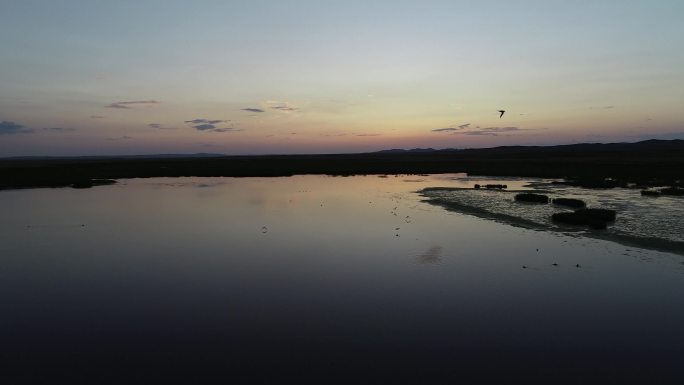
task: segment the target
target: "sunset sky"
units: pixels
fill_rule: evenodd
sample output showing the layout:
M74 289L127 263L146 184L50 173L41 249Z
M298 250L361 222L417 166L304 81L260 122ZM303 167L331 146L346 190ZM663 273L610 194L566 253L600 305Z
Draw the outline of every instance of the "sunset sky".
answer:
M566 1L214 1L0 1L0 156L180 153L205 152L235 154L359 152L393 148L436 147L484 147L518 144L554 144L684 138L684 0L638 1L616 0ZM508 111L500 119L498 109Z

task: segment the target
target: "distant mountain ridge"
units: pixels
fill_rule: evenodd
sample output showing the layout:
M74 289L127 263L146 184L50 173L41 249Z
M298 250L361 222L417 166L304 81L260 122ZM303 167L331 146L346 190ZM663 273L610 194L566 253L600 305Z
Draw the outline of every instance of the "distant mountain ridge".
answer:
M455 150L453 149L445 149L437 150L433 148L416 148L412 149L393 149L381 150L373 153L380 153L378 154L387 153L409 153L430 152L438 151L451 150Z
M557 145L541 146L522 145L490 147L482 148L464 148L460 149L456 148L437 149L429 148L399 149L382 150L368 154L391 154L414 153L439 152L488 153L519 153L533 151L547 152L580 151L615 151L653 148L654 149L673 149L680 148L684 149L684 140L680 139L663 140L659 139L651 139L637 142L597 143L584 143Z
M425 148L401 149L389 149L357 154L375 155L449 153L493 155L497 154L506 155L529 153L545 154L552 153L556 154L580 152L584 154L594 152L612 152L660 150L675 150L680 149L684 151L684 140L680 139L663 140L659 139L651 139L638 142L598 143L587 143L541 146L527 146L523 145L488 147L484 148L447 148L443 149ZM324 154L309 154L273 155L269 154L261 155L234 155L215 153L198 153L182 154L154 154L132 155L101 155L79 156L24 156L0 157L0 160L95 160L118 159L165 159L239 157L299 156L314 155L356 155L352 153Z
M153 177L273 177L312 174L340 175L462 173L477 175L582 179L598 185L607 178L620 181L620 185L634 183L644 186L684 186L684 140L649 140L635 143L591 143L550 146L508 146L478 149L429 149L389 150L371 153L350 154L262 155L231 156L219 154L179 154L77 157L66 158L52 157L33 157L0 159L0 189L40 187L84 187L113 182L118 179Z
M226 156L225 154L209 153L194 153L190 154L154 154L132 155L97 155L75 156L24 156L4 157L0 157L3 160L47 160L70 159L76 160L80 159L85 160L110 159L160 159L183 158L199 158L222 157Z

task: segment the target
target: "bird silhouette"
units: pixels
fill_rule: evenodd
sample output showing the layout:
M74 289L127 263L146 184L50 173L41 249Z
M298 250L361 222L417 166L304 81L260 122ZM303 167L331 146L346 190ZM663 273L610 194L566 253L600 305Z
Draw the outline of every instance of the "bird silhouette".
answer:
M502 118L503 114L504 116L505 110L498 110L499 113L500 111L500 118Z

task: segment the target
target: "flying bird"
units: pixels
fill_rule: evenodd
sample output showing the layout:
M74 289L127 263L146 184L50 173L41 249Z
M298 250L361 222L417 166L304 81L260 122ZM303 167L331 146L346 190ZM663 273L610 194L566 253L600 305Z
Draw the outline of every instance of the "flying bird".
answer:
M504 116L505 110L498 110L499 113L500 111L500 118L502 118L503 114Z

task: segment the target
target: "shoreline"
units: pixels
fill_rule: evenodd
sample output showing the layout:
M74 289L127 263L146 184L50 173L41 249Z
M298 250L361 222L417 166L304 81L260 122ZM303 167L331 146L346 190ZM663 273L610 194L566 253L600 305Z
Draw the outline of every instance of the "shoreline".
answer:
M155 158L151 157L121 157L18 159L0 159L0 189L51 187L89 187L102 181L135 178L166 177L278 177L298 175L327 175L340 176L396 174L434 174L463 173L480 176L528 177L564 179L569 183L584 187L603 188L619 187L634 184L641 186L684 186L684 140L648 141L636 143L592 144L540 147L505 147L465 150L438 150L423 152L398 151L357 154L308 155L280 155Z
M439 198L424 195L431 190L477 190L465 188L459 188L433 187L415 192L424 198L422 202L441 207L446 210L497 222L503 224L535 231L552 232L575 237L583 237L614 242L625 246L634 247L684 256L684 242L680 242L661 238L641 237L613 233L603 230L592 230L581 227L565 226L556 226L551 223L546 224L508 214L492 212L483 208ZM492 190L483 191L495 191L503 193L529 192L533 190L512 190L508 191ZM544 191L536 190L535 192L544 193Z

